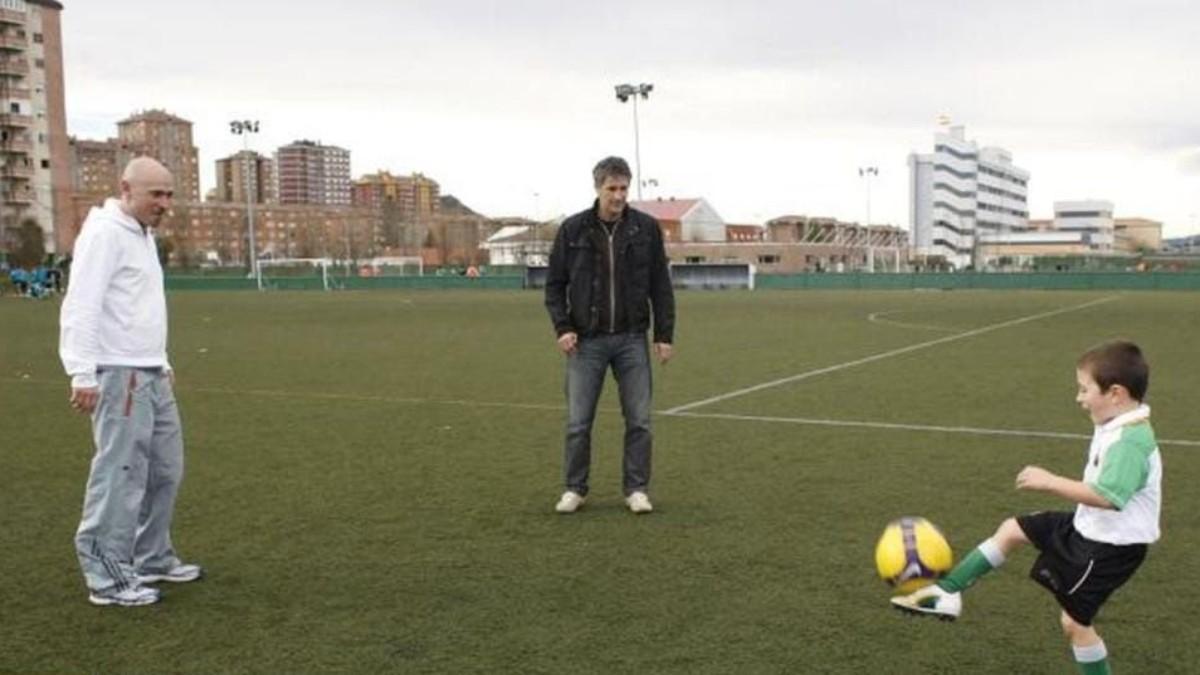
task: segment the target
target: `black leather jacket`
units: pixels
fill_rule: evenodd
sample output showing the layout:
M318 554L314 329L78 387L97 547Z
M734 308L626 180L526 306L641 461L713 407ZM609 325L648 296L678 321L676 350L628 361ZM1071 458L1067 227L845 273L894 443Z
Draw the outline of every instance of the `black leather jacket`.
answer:
M629 331L646 332L653 312L653 341L657 343L673 343L674 298L661 229L657 221L648 214L626 207L611 242L611 281L609 238L597 215L598 204L567 218L559 229L551 252L545 290L545 304L558 335L573 331L582 337L610 331L617 320ZM608 319L609 325L602 325L601 316Z

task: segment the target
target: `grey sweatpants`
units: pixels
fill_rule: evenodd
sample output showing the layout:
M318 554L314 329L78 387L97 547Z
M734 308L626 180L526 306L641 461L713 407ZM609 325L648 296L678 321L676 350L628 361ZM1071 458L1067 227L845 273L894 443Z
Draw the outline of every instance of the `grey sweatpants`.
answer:
M96 453L93 458L80 523L74 542L87 587L93 591L131 586L137 573L166 571L180 562L171 544L170 529L176 495L183 476L183 445L180 419L168 374L160 370L105 366L98 370L100 397L92 416Z

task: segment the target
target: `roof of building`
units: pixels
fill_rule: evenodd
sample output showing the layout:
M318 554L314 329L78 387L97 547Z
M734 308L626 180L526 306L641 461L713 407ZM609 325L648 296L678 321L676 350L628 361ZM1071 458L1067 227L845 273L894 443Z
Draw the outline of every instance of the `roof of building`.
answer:
M191 125L190 121L177 116L160 109L149 109L131 114L128 118L119 121L117 125L132 123L142 121L167 122L176 122Z
M124 144L117 139L100 140L79 138L71 136L68 142L70 146L86 149L116 149Z
M506 225L487 238L486 244L491 245L503 243L515 243L544 241L548 243L552 241L554 233L552 229L527 225Z
M59 10L63 10L64 8L62 4L54 0L25 0L30 4L38 5L44 7Z
M700 199L679 199L671 198L665 200L661 198L654 200L629 201L629 206L652 216L661 221L679 221L701 201Z

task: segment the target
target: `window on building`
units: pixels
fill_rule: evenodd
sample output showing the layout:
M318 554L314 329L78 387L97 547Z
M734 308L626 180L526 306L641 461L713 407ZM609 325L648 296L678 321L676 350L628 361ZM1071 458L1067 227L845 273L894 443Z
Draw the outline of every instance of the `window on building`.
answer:
M50 160L48 159L42 159L41 162L41 168L45 169L49 169L50 167Z
M685 256L685 264L697 264L705 262L705 256Z
M32 37L34 43L40 44L44 42L43 34L39 32L35 32Z
M35 60L35 67L44 69L45 65L45 63L44 59L40 58L36 59Z
M773 264L778 264L780 261L780 256L772 254L767 254L763 255L758 255L758 263L766 265Z

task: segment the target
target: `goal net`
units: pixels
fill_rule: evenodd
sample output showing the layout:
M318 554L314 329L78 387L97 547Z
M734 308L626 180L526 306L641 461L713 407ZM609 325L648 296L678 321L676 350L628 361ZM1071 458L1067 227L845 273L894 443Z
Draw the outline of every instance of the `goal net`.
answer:
M391 256L389 257L377 257L361 262L359 272L359 276L424 276L423 259L419 256Z
M330 258L278 258L259 260L259 269L262 288L280 290L302 290L315 289L330 290L331 284L329 269L333 262Z

